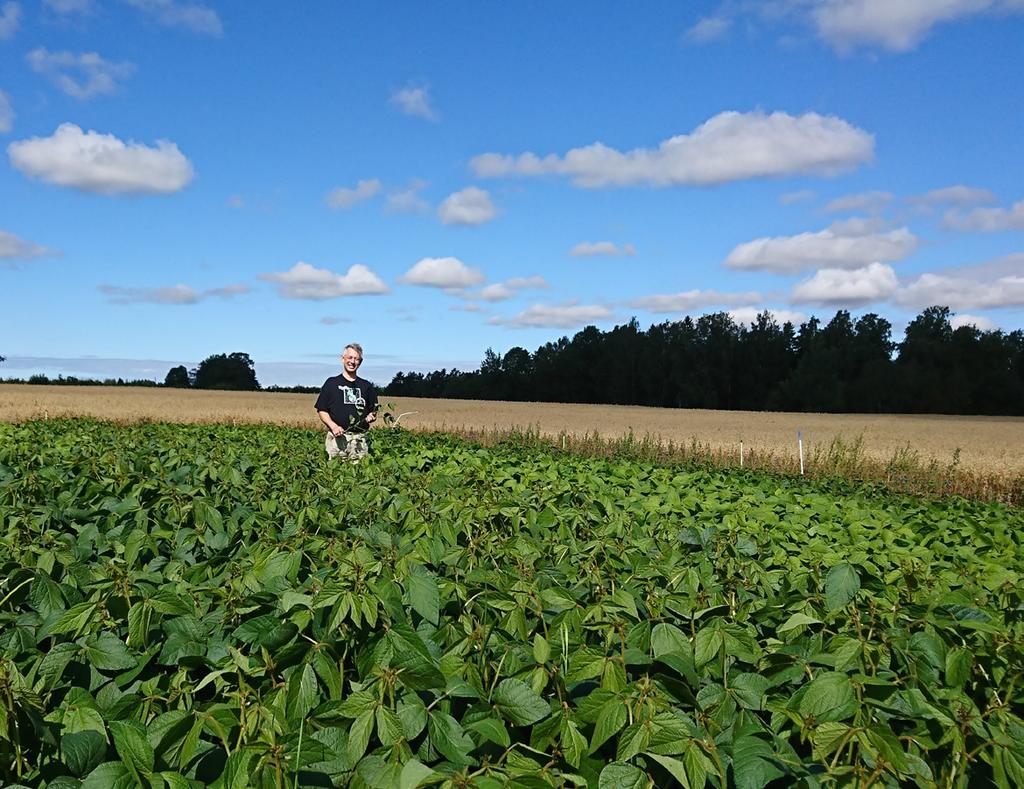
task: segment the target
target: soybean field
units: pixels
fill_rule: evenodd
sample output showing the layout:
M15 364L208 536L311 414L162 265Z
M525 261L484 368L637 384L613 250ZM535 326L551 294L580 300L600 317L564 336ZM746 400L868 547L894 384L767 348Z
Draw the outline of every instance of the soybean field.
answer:
M512 441L482 447L442 434L375 429L372 458L356 465L326 462L320 432L267 425L123 425L80 419L0 423L0 784L33 787L451 787L851 787L1020 787L1024 781L1024 511L996 504L899 496L876 486L570 454Z

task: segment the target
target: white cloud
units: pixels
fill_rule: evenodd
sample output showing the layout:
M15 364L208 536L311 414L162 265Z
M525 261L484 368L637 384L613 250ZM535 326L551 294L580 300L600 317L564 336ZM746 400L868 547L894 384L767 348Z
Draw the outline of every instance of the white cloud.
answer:
M825 207L825 211L831 213L845 213L862 211L873 213L881 211L894 197L892 193L881 191L871 191L837 198L829 202Z
M792 299L793 303L815 303L823 305L858 306L885 299L892 295L898 288L898 279L893 269L885 264L876 262L862 268L852 270L838 269L821 269L810 278L798 284L794 289Z
M965 213L955 210L948 211L945 215L943 221L943 226L955 230L967 232L996 232L1008 230L1024 230L1024 200L1020 200L1007 209L996 207L977 207Z
M57 250L45 247L30 241L23 240L16 235L7 231L0 230L0 261L28 260L51 256L58 256L62 253Z
M320 323L326 325L336 325L344 323L351 323L352 319L348 317L334 316L326 316L320 319Z
M409 269L398 281L403 284L450 289L467 288L481 284L485 278L484 274L478 269L466 266L462 261L455 257L431 258L427 257L420 260Z
M408 85L403 88L394 92L390 98L390 103L398 108L405 114L436 122L440 116L432 105L428 86L418 86Z
M570 250L569 254L574 257L593 256L612 256L616 257L625 256L634 256L636 253L635 247L631 244L624 244L620 247L610 241L600 241L598 242L582 242L576 245Z
M971 326L981 331L993 331L998 328L994 321L986 317L966 314L954 315L950 320L950 325L954 330L963 326Z
M250 287L240 284L200 291L183 284L152 288L131 288L104 284L99 286L99 290L110 297L111 303L120 304L151 303L167 305L186 305L195 304L212 297L226 299L250 292Z
M116 63L107 61L94 51L77 54L67 51L51 52L40 46L27 54L26 59L31 69L36 73L46 77L65 93L79 100L85 100L95 96L114 93L119 88L118 81L127 78L134 70L134 65L129 62Z
M488 192L477 187L471 186L450 195L438 206L438 215L444 225L464 225L473 226L487 223L495 217L497 212Z
M614 314L608 307L599 305L580 305L575 300L564 304L556 305L535 304L511 318L494 317L488 320L489 324L525 328L574 328L597 322L611 320Z
M746 292L730 293L713 290L703 290L696 289L677 293L646 296L628 302L629 306L657 313L683 313L715 305L747 305L758 304L763 300L761 294L756 292Z
M701 44L719 40L725 37L732 25L732 19L725 16L713 16L702 18L684 33L684 41L696 44Z
M465 300L493 302L508 300L516 296L520 290L529 289L541 289L549 287L547 282L541 275L524 278L510 278L501 283L494 283L477 290L469 290L461 288L449 289L449 294Z
M125 143L113 135L83 130L74 124L66 123L60 125L52 136L44 138L36 137L11 143L7 149L12 165L27 176L63 186L109 195L135 193L170 193L182 190L193 178L193 167L173 142L158 139L155 148L134 142Z
M4 91L0 91L0 133L7 133L11 131L15 114L10 102L9 98Z
M961 206L979 203L991 203L996 202L996 196L989 190L961 185L952 186L933 190L917 197L911 198L912 202L934 205L948 204Z
M840 52L847 52L859 46L877 46L893 52L903 52L915 48L934 26L990 10L1010 12L1024 10L1024 6L1016 0L825 0L814 7L813 19L820 37Z
M679 135L664 141L655 149L642 148L621 152L597 142L585 147L572 149L562 157L552 154L542 158L531 152L516 156L488 153L473 158L469 164L478 177L559 175L569 177L575 185L588 188L615 186L705 186L752 178L784 176L796 174L835 174L872 160L874 151L874 136L836 117L809 113L796 117L783 112L768 114L758 111L750 113L724 112L715 116L687 135Z
M343 276L330 270L317 268L300 260L292 268L285 272L262 273L258 277L263 280L277 283L277 292L282 298L304 300L325 300L346 296L383 294L388 292L388 287L370 268L362 264L353 264Z
M507 300L511 298L516 294L515 290L502 283L494 283L479 290L474 297L483 301L492 302Z
M333 210L346 210L361 202L370 199L381 191L382 185L378 179L369 179L367 180L359 180L355 188L338 187L334 189L326 196L327 206Z
M900 290L895 299L902 306L920 308L940 304L956 310L969 309L984 309L1024 306L1024 272L986 280L975 279L959 273L924 273Z
M229 208L238 209L245 208L246 204L245 199L240 195L235 194L229 197L226 204Z
M472 303L467 303L465 304L456 304L449 307L449 311L463 312L481 314L485 314L487 310L478 304Z
M885 232L875 232L876 223L869 220L855 219L836 223L826 229L815 233L810 232L788 237L766 237L743 243L735 247L726 258L725 265L733 269L769 271L782 274L798 272L817 267L836 269L856 269L873 262L901 260L911 254L918 246L918 238L905 227Z
M515 289L525 289L534 288L541 289L548 288L549 284L542 276L534 275L534 276L522 278L510 278L504 283L509 287Z
M802 312L783 309L768 308L767 310L773 319L781 325L788 322L798 326L807 320L807 315ZM766 309L755 307L744 307L731 310L728 313L735 323L748 325L754 323L758 317Z
M789 205L812 200L816 197L816 193L811 190L801 190L782 194L778 201L783 205Z
M17 2L9 1L0 6L0 40L8 39L12 37L20 25L21 10L20 6Z
M217 12L199 3L180 3L175 0L126 0L126 2L152 17L157 23L166 27L182 28L194 33L219 37L223 31L222 24Z
M401 188L391 192L387 197L385 205L385 211L392 214L401 213L424 213L430 209L429 203L420 196L420 192L428 186L428 182L413 178L405 188Z

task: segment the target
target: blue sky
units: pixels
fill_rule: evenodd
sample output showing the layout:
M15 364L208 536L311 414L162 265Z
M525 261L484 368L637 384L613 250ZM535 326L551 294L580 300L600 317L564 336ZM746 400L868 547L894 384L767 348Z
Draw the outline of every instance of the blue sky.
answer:
M385 384L396 371L478 367L486 349L535 348L592 323L605 330L636 316L641 326L725 309L742 321L767 308L781 320L828 319L840 308L888 317L897 334L926 305L948 304L960 321L1011 332L1024 322L1024 0L798 0L699 2L208 3L179 0L0 0L0 353L8 358L0 373L163 378L168 368L217 353L248 352L264 385L321 384L347 341L364 344L366 376Z

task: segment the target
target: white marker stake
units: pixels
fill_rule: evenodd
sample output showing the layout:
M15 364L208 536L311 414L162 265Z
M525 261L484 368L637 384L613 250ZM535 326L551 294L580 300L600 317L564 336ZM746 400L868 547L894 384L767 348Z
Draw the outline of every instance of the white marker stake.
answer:
M744 450L743 441L741 440L739 445L740 447L740 468L743 468L744 464Z
M800 475L804 475L804 458L803 451L802 432L798 428L797 432L798 442L798 447L800 470Z

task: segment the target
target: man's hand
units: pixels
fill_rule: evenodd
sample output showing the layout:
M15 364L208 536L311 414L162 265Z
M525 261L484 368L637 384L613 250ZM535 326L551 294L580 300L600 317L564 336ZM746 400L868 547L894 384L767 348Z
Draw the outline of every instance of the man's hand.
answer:
M375 422L377 418L377 414L375 411L370 413L366 416L366 420L367 424Z
M333 426L328 428L330 432L331 432L333 436L337 437L343 434L344 430L338 425Z

